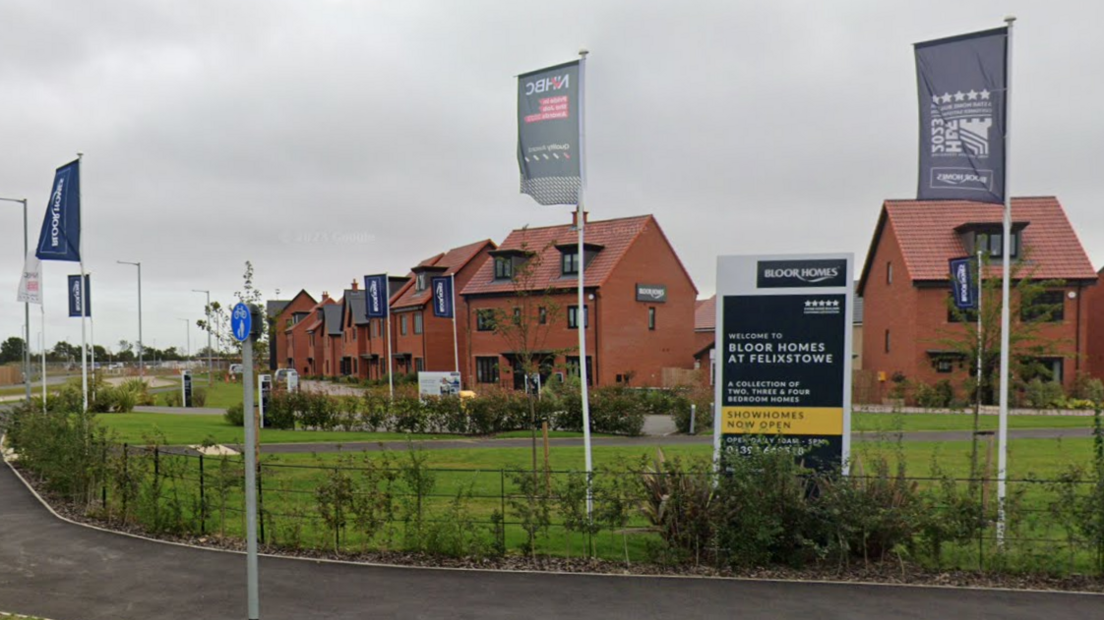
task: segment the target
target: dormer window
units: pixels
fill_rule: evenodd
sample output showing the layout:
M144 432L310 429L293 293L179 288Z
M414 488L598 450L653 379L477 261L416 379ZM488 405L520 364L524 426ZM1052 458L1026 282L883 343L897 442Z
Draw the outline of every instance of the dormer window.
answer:
M509 257L500 256L494 258L494 278L497 280L511 279L513 276L513 266L512 259Z
M968 222L958 226L955 230L968 254L975 255L980 251L990 258L999 260L1002 256L1004 235L1002 225L995 222ZM1030 223L1021 221L1012 223L1011 244L1009 248L1011 258L1015 259L1019 257L1021 250L1022 232Z
M494 279L498 281L503 280L509 280L514 278L520 268L534 253L531 251L521 248L522 249L502 249L491 251L489 254L494 258Z
M1003 251L1003 232L977 232L975 235L975 252L979 249L983 252L987 253L990 258L1001 258ZM1010 257L1014 259L1018 257L1020 242L1020 232L1014 230L1011 236Z
M580 269L580 262L577 244L564 244L556 246L561 253L561 275L566 276L577 276ZM583 248L584 252L583 257L583 270L587 267L604 246L598 244L584 243Z
M425 290L428 288L427 281L427 274L423 272L416 275L416 292L420 292Z

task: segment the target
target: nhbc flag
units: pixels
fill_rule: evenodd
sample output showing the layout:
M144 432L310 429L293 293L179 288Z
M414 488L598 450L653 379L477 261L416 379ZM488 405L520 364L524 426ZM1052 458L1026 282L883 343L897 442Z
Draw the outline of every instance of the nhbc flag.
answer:
M81 261L80 250L81 218L79 160L75 160L57 169L49 201L42 226L35 256L41 260L52 260L77 262Z
M454 318L453 291L452 277L433 277L431 280L431 289L433 292L433 306L434 316L440 318Z
M17 299L18 303L29 303L42 305L41 286L41 263L37 257L32 253L27 254L18 290Z
M920 136L918 200L964 200L1003 204L1005 199L1005 151L1008 29L1006 27L915 44L920 117Z
M518 161L521 179L521 193L531 195L540 205L577 204L581 178L579 151L580 128L579 117L580 64L578 60L518 76Z
M973 265L977 260L972 257L949 259L952 291L956 307L961 310L977 309L979 293L977 283L974 278Z
M84 284L83 297L80 282L80 275L68 275L68 297L69 317L81 317L83 307L84 316L91 317L90 298L90 275L86 274L84 278Z
M386 318L388 315L388 283L386 274L364 276L365 285L366 305L366 318Z

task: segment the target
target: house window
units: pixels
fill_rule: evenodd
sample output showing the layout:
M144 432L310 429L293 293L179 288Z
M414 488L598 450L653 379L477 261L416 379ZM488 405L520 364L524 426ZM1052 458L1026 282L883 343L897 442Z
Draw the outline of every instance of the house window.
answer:
M484 309L482 310L477 310L476 316L477 320L477 331L493 331L495 327L494 310L490 309Z
M426 273L420 273L416 275L416 292L420 292L426 290L427 286L426 281Z
M1065 296L1064 291L1057 290L1043 292L1034 297L1029 303L1025 303L1021 306L1020 319L1025 322L1062 322L1064 318L1064 302Z
M352 336L354 341L356 341L358 337L357 334L357 329L354 327L352 331Z
M579 256L577 252L564 252L561 259L562 265L562 275L569 275L578 274L579 270Z
M415 314L413 318L413 328L415 334L423 334L423 317L420 312Z
M309 343L311 347L315 346L315 336L313 332L309 334Z
M400 318L400 334L405 336L407 333L407 315L402 315Z
M939 357L934 360L934 364L936 372L945 374L953 372L954 363L952 359L948 357Z
M568 321L568 329L578 329L578 306L569 306L567 315ZM584 305L584 328L589 328L589 307Z
M353 370L354 374L359 374L359 360L355 358L353 360Z
M648 310L648 329L652 331L656 330L656 308L650 307Z
M424 369L424 365L423 358L419 357L414 359L415 372L422 372Z
M886 262L886 284L888 285L892 284L893 278L893 267L892 262Z
M377 336L382 338L383 334L384 319L378 319L377 322Z
M982 233L980 232L975 234L975 247L988 252L989 257L1001 258L1003 250L1002 244L1003 232L996 232ZM1015 259L1018 255L1018 251L1020 243L1020 232L1013 232L1011 238L1010 257Z
M516 326L520 326L522 321L522 309L519 307L514 307L513 312L513 324Z
M579 372L580 358L577 356L567 356L565 359L566 365L568 372L571 376L578 377L580 373ZM586 367L587 384L588 386L593 385L593 367L592 356L586 356Z
M494 258L494 276L496 280L509 279L513 277L513 264L511 258L499 256Z
M890 330L886 328L884 336L884 349L885 353L890 353L891 343Z
M1020 361L1023 367L1023 378L1029 381L1036 378L1047 381L1062 383L1064 378L1062 358L1051 358L1024 358Z
M539 324L543 325L547 324L548 315L546 307L539 307Z
M479 383L499 383L499 378L498 357L476 357L476 381Z

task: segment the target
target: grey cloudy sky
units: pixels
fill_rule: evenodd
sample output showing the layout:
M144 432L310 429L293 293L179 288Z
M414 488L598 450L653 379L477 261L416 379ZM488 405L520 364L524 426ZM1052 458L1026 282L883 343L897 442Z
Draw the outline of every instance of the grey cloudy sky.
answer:
M882 199L913 197L916 184L917 104L912 42L1000 26L1005 13L1016 13L1012 111L1012 194L1059 196L1095 266L1104 261L1104 188L1099 181L1104 122L1101 118L1104 2L658 2L593 0L548 2L279 1L7 0L0 5L0 137L0 196L30 198L34 244L55 169L84 151L84 250L93 285L97 343L136 339L135 270L115 260L143 261L145 343L162 347L185 344L183 319L201 318L203 298L190 289L209 289L225 303L240 286L244 260L252 260L264 295L338 292L365 272L403 273L426 256L483 238L501 241L513 227L565 223L569 207L541 207L517 191L515 74L572 59L580 45L587 45L588 200L593 219L654 213L704 296L712 293L717 254L851 251L862 263ZM19 207L0 202L0 339L19 333L23 313L15 298L21 262ZM79 322L65 318L64 278L76 265L45 262L47 341L80 342Z

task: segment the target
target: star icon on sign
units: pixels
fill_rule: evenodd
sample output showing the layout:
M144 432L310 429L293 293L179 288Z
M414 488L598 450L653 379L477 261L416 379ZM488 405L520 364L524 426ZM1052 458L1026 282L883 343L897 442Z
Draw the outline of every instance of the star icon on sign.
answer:
M939 104L940 102L940 96L938 95L934 95L933 94L932 99L933 104Z
M990 99L990 95L991 93L986 89L984 89L979 93L982 100L988 100Z
M972 101L977 99L978 95L977 91L971 89L967 94L968 99Z
M965 94L960 91L954 94L954 99L956 102L963 101L965 98Z
M950 103L952 97L949 93L945 93L942 97L943 104L944 103Z

